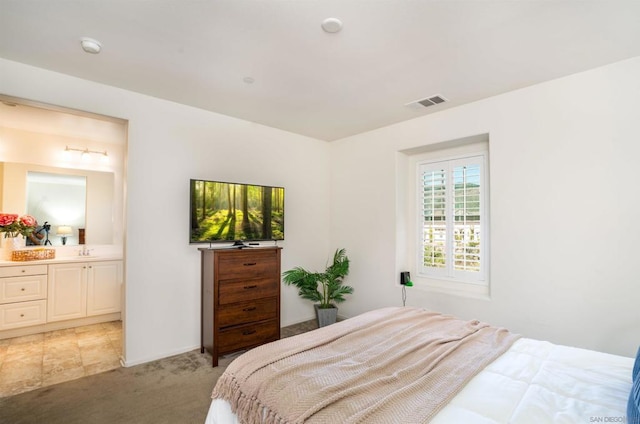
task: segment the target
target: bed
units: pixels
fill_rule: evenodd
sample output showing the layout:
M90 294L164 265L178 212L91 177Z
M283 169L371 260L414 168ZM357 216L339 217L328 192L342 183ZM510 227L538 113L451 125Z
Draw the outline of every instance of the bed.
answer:
M423 309L404 307L379 309L323 328L255 348L235 359L227 368L215 386L206 424L264 423L436 423L619 423L640 424L640 360L571 347L525 338L475 320L467 321Z

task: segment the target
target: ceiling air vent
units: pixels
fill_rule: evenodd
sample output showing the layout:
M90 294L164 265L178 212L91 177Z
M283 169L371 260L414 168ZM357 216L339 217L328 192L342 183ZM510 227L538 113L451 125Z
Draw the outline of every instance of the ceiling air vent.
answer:
M440 95L434 95L424 99L418 100L408 103L405 105L413 108L417 108L433 106L447 101L447 99Z

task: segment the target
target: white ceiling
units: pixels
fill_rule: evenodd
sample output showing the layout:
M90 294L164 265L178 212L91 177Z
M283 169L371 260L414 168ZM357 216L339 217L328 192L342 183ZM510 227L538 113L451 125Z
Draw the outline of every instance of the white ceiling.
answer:
M566 75L640 55L640 0L314 0L0 0L0 57L135 91L317 138L330 141ZM420 110L403 105L439 93L450 102ZM99 55L84 54L79 43L81 37L96 38L104 47ZM328 16L343 20L344 30L335 34L324 33L319 24ZM242 81L246 76L256 79L252 85Z

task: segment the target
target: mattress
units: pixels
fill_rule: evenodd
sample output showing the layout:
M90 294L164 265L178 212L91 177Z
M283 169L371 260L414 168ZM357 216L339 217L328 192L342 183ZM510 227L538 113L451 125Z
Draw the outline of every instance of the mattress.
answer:
M524 338L518 340L504 353L473 378L430 422L436 424L465 423L555 423L592 423L599 422L626 423L626 408L630 390L633 359L582 349L553 344L548 342ZM206 420L206 424L237 424L238 420L225 400L213 399Z

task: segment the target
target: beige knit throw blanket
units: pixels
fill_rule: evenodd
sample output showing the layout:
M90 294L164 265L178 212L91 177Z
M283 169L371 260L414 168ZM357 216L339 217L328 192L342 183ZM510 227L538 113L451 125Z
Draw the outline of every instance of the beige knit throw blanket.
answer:
M508 349L519 336L478 321L465 321L423 309L394 307L375 310L323 328L255 348L234 360L217 382L211 397L226 399L241 423L283 424L288 423L321 423L332 424L355 423L426 423L463 388L467 382L488 364Z

